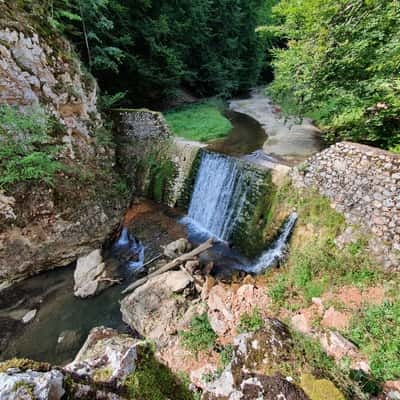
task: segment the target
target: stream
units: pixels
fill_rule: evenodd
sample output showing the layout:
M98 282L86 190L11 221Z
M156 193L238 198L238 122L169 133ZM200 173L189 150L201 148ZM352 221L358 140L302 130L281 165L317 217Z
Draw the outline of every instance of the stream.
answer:
M252 195L251 188L259 177L249 172L244 166L244 161L262 149L268 137L260 124L249 116L229 110L227 114L234 127L228 137L211 143L203 153L188 211L172 209L145 200L136 206L144 210L129 226L140 241L128 241L128 231L124 229L117 245L124 246L129 242L140 257L127 266L127 271L135 269L160 252L160 246L182 237L187 237L196 245L211 236L217 239L215 246L201 256L205 262L212 261L217 265L213 273L227 280L232 273L260 273L270 266L275 264L282 258L297 216L293 213L286 222L279 236L269 249L254 260L249 260L230 246L230 239L234 228L248 212L246 208ZM71 361L84 342L92 327L103 325L117 329L123 332L127 330L120 313L119 302L122 297L121 292L133 278L128 274L123 284L111 287L95 297L83 300L73 296L73 276L75 264L30 278L3 292L0 301L0 361L14 357L21 357L63 365ZM35 318L25 326L20 319L32 309L38 310ZM276 162L271 157L267 162Z

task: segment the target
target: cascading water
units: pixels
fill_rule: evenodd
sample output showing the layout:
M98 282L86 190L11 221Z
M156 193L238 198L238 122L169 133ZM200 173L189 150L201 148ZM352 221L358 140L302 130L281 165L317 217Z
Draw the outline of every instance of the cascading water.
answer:
M188 215L183 221L185 224L197 226L201 230L205 231L214 236L224 241L228 241L237 222L241 215L245 205L250 187L245 170L241 167L240 163L237 159L210 152L203 152L200 166L198 171L194 189L191 200Z
M121 232L120 236L113 246L112 251L115 256L126 261L130 269L138 269L142 267L144 263L145 251L143 244L134 237L130 235L128 230L125 226Z
M268 268L283 260L285 256L285 252L288 242L290 236L292 232L298 217L296 212L292 212L286 221L277 240L274 243L271 248L262 254L258 260L254 265L242 266L238 266L238 269L243 270L250 273L259 274L263 272Z

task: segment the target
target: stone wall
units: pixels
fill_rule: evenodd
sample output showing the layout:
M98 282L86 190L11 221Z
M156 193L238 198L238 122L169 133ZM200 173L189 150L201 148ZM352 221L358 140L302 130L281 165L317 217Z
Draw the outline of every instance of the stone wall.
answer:
M330 147L312 157L294 170L293 175L294 181L297 187L314 187L322 194L331 199L333 207L344 214L349 224L359 226L361 231L370 236L370 247L386 267L400 267L400 155L363 145L346 142L341 142Z
M173 137L162 114L145 109L133 110L115 110L115 137L118 166L128 181L132 193L138 194L166 204L172 207L177 205L187 207L190 196L188 187L192 185L191 179L195 162L198 152L202 145L195 142L185 141Z

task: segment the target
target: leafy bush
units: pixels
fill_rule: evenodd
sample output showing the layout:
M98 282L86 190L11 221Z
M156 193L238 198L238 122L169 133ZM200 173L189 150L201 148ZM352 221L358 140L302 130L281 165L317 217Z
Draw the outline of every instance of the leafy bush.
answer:
M198 140L204 142L217 138L226 136L230 131L232 126L228 119L224 117L216 106L209 103L199 104L187 107L183 109L172 111L165 114L166 120L174 134L190 140Z
M264 321L261 315L260 310L256 307L255 307L252 312L251 314L245 313L241 315L240 322L238 328L239 332L254 332L258 330L264 326Z
M311 116L324 128L328 140L350 140L373 144L386 148L394 147L400 144L400 81L399 77L400 53L400 9L396 2L388 0L353 1L319 0L281 0L275 10L278 20L282 22L280 30L288 39L288 49L276 50L275 66L276 79L269 90L273 97L289 110L298 114Z
M369 358L370 365L373 373L376 378L384 380L400 379L400 300L397 299L392 302L387 301L383 304L378 306L371 306L364 310L361 315L357 315L353 318L349 332L350 337Z
M0 106L0 187L5 188L22 181L41 181L51 185L55 174L59 171L63 169L63 165L54 159L58 148L52 144L53 140L48 134L52 128L52 123L49 116L45 112L39 108L30 108L21 113L15 108L7 106Z
M217 337L210 324L207 313L201 314L203 315L193 317L189 327L189 330L185 331L180 331L179 334L182 343L184 347L196 354L201 351L210 349L214 347Z

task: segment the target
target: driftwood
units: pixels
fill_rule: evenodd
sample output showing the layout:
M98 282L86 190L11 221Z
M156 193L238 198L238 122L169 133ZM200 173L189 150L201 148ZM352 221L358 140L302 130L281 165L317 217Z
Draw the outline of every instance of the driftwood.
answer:
M143 268L151 264L159 259L163 256L163 254L159 254L159 255L153 258L147 262L143 264L142 268Z
M184 263L193 259L199 255L213 246L213 239L209 239L190 252L182 255L172 261L164 266L160 268L156 271L134 282L121 292L124 294L130 292L141 286L145 283L150 279L161 274L179 266Z

